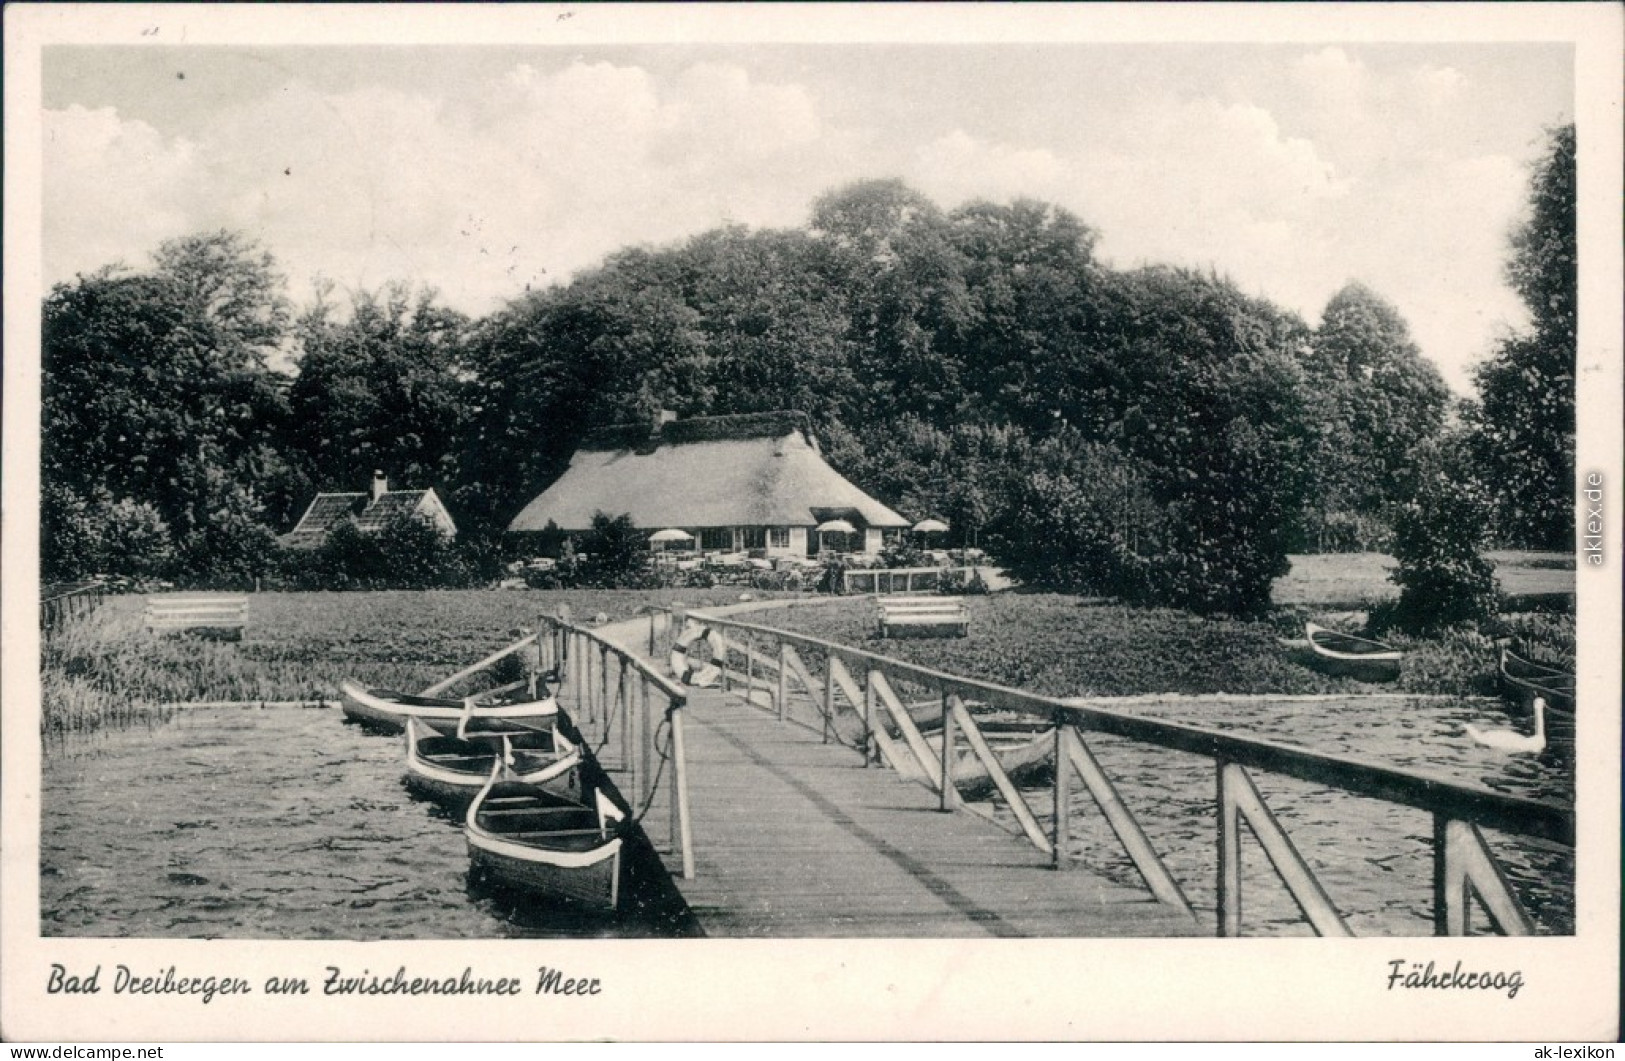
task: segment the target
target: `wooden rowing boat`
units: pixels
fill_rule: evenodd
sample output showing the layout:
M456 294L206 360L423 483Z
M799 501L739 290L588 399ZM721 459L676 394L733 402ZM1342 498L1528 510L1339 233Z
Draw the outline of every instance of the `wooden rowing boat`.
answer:
M1031 787L1047 784L1053 777L1055 739L1052 728L1041 734L1024 741L989 748L1003 770L1015 787ZM953 766L953 778L956 789L963 798L974 801L992 798L998 788L980 757L967 747L963 736L958 736L959 751ZM925 736L925 742L940 762L942 744L940 734Z
M345 718L380 732L398 733L404 731L406 717L415 717L443 732L453 730L466 711L466 700L408 694L394 690L365 687L347 679L341 685ZM557 715L558 707L555 699L550 695L540 699L498 700L483 702L475 698L475 713L479 718L536 728L550 728Z
M487 780L503 750L503 738L507 738L511 773L517 781L544 787L550 791L577 800L581 794L581 749L559 729L481 730L472 733L465 727L454 735L441 734L411 715L406 718L406 784L412 791L460 810L465 808Z
M1299 642L1285 642L1294 651L1296 660L1327 674L1348 677L1370 682L1395 680L1399 674L1403 652L1381 642L1332 630L1311 622L1305 622L1306 640Z
M501 758L468 808L465 824L472 880L529 892L541 898L565 900L603 911L614 911L619 904L622 836L629 815L601 790L593 789L585 803L572 800L537 785L515 781Z
M1527 705L1537 696L1544 699L1552 712L1573 715L1575 708L1576 675L1559 668L1524 658L1503 644L1499 664L1502 692L1508 698Z
M979 729L986 736L1032 734L1049 730L1053 723L1047 718L1016 711L989 709L983 704L967 702L965 706L976 722ZM906 709L911 721L921 733L941 731L943 711L940 699L908 703ZM902 730L888 712L884 723L890 736L900 739Z

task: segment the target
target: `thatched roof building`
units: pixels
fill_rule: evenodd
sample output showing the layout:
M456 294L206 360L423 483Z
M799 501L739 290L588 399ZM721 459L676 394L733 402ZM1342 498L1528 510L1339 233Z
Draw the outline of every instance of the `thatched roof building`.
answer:
M629 515L638 528L679 528L695 535L702 549L763 549L770 553L817 552L816 526L840 518L854 525L865 551L879 551L883 533L908 527L908 521L846 480L823 460L806 415L797 411L662 421L652 432L648 426L611 428L592 434L580 445L564 475L526 506L508 527L511 532L541 532L550 521L566 532L588 531L595 514Z

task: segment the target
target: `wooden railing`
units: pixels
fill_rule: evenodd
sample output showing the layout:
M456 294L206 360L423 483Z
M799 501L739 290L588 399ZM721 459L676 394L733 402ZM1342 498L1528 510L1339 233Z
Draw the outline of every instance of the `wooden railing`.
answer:
M660 673L637 654L592 629L572 623L567 617L544 617L535 641L540 673L557 675L557 698L586 739L601 767L620 775L617 783L651 840L655 839L645 816L663 800L669 816L669 845L678 854L683 878L695 876L684 731L685 689Z
M66 622L88 613L100 605L106 588L100 581L44 586L40 604L40 625L42 633L48 636L62 627Z
M1242 822L1248 826L1310 926L1320 935L1351 935L1343 916L1262 797L1249 771L1262 771L1420 810L1433 816L1433 923L1437 935L1468 935L1472 895L1479 896L1494 928L1504 934L1531 934L1534 928L1485 842L1482 828L1574 846L1575 821L1572 809L1388 765L1170 721L1127 715L1084 702L1042 696L950 674L792 632L701 613L650 616L648 656L657 660L683 624L700 624L712 633L724 689L834 741L852 746L866 764L883 763L937 791L941 808L988 812L960 798L955 771L982 769L1028 839L1060 869L1069 861L1073 779L1080 779L1148 888L1162 902L1195 916L1180 886L1088 746L1087 735L1104 734L1208 759L1216 781L1216 933L1232 937L1242 932L1241 856ZM990 710L1050 724L1054 766L1048 830L990 748L976 715ZM934 749L922 730L939 725ZM961 739L971 755L959 757Z

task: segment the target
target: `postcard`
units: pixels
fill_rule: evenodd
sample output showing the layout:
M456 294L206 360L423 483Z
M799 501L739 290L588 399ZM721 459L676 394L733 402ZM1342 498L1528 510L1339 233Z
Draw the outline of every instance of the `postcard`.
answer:
M0 1033L11 1042L755 1040L1610 1040L1619 1034L1621 364L1621 11L1608 5L29 5L6 9L3 830L0 834Z

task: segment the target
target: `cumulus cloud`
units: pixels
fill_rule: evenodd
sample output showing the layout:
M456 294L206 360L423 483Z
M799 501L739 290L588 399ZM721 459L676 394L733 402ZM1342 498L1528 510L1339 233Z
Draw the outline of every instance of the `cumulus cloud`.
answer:
M754 224L795 224L813 196L839 178L826 152L843 134L823 128L814 99L800 85L759 83L740 67L719 63L694 64L663 85L640 67L580 61L549 73L524 65L496 74L461 98L373 86L324 93L297 82L219 114L196 142L166 141L151 127L108 110L69 109L48 115L48 276L59 279L120 257L139 264L162 238L220 225L248 230L274 250L301 291L306 278L320 274L344 287L373 287L395 278L435 285L448 300L471 312L589 265L619 245L673 240L728 219Z
M43 115L43 218L44 268L47 281L61 280L119 261L137 267L157 242L187 229L198 189L197 146L183 139L166 139L147 123L122 120L112 108L88 109L74 104L62 110L46 110Z
M1044 198L1059 193L1069 168L1051 151L1041 148L1021 148L1001 143L978 140L961 129L921 145L910 165L910 181L926 193L941 202L957 202L974 199L1008 200L1021 197Z
M341 91L291 79L175 136L108 108L69 107L46 114L46 271L51 281L121 258L139 265L162 238L218 226L245 229L278 254L299 297L317 273L353 289L404 279L436 286L451 304L472 313L596 263L619 246L672 241L727 221L759 226L800 225L816 195L854 180L899 175L948 208L973 198L1037 197L1065 206L1101 231L1101 254L1123 266L1152 261L1211 267L1314 320L1330 294L1354 277L1394 299L1453 384L1465 389L1468 364L1518 308L1500 280L1505 233L1519 206L1525 173L1510 155L1463 150L1444 135L1472 114L1477 86L1456 67L1435 62L1376 68L1333 46L1307 51L1275 68L1270 92L1240 76L1225 92L1134 91L1111 103L1057 106L1045 123L995 126L943 104L936 125L885 107L828 109L815 88L714 59L659 73L635 64L583 58L560 66L514 65L450 83L351 83ZM938 114L936 100L920 99L922 113Z

